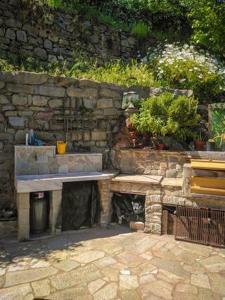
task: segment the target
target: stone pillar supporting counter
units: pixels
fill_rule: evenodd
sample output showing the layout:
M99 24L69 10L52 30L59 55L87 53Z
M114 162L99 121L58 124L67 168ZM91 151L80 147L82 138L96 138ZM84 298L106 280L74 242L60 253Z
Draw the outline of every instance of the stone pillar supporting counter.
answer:
M61 233L62 223L62 208L61 210L62 204L62 190L55 190L57 191L52 191L50 194L50 202L49 221L49 225L51 234Z
M30 233L30 193L17 193L16 201L17 203L18 224L18 240L20 241L24 241L29 239Z
M102 181L98 181L98 185L100 196L101 211L100 222L101 226L106 226L110 223L111 219L112 211L111 198L112 200L112 194L110 190L110 181L112 180L100 180Z

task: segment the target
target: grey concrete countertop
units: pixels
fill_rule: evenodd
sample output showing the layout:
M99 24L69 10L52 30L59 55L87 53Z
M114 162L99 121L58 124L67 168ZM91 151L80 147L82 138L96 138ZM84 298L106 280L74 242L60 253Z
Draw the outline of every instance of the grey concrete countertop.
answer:
M73 182L90 181L94 181L110 179L116 175L116 172L111 171L107 172L106 170L102 172L81 172L61 174L57 174L35 175L21 175L16 177L15 182L15 186L17 193L24 193L40 191L44 191L61 190L63 182Z

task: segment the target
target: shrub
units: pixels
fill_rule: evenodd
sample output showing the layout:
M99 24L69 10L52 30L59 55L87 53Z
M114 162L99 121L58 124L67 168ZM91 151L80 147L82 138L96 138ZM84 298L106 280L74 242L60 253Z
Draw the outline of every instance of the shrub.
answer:
M139 22L134 24L132 28L132 31L131 31L133 35L135 35L138 39L143 40L141 39L146 39L148 36L150 31L149 29L149 25L143 22L144 21L139 21Z
M225 57L225 4L222 0L220 4L219 1L206 0L194 1L185 0L190 2L190 11L189 15L193 31L192 38L193 42L206 48Z
M175 88L182 88L193 89L195 95L202 101L208 102L212 101L225 91L225 69L216 58L202 51L200 52L196 50L193 46L184 45L183 47L175 44L166 44L164 49L158 48L153 51L149 52L148 60L153 68L157 80L161 80L163 84Z
M197 109L198 101L191 97L182 96L174 97L173 93L166 92L158 96L154 96L142 101L140 111L132 116L131 121L134 127L139 131L143 133L146 132L151 133L153 137L159 138L160 137L169 135L181 140L184 141L189 138L194 137L194 133L193 128L199 123L200 117L197 113Z

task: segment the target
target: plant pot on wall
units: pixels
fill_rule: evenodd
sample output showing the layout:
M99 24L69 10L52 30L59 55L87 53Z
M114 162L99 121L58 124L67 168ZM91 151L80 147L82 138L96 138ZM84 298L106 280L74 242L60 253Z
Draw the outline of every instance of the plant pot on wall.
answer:
M196 140L195 142L194 140L195 150L200 151L204 151L205 149L205 142L202 140Z

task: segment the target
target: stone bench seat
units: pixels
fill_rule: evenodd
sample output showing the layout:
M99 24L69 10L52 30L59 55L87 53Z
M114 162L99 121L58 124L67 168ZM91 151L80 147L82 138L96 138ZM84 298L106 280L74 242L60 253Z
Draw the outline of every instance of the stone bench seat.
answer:
M122 193L135 194L146 195L147 191L155 189L160 189L160 184L162 180L163 176L149 175L133 175L121 174L119 175L114 177L111 181L110 188L111 192L117 192Z
M115 176L116 173L111 172L107 172L81 172L61 174L57 174L35 175L21 175L16 177L15 186L17 193L27 193L34 192L43 191L62 190L62 184L66 182L71 182L92 181L96 181L110 179Z

